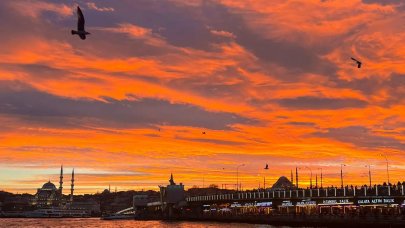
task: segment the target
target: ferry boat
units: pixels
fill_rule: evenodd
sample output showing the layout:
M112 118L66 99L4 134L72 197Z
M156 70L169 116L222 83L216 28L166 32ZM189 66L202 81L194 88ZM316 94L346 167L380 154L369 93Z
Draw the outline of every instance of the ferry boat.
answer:
M24 217L29 218L83 218L90 217L90 216L86 211L80 210L61 209L59 208L50 208L48 209L40 209L33 211L26 212Z

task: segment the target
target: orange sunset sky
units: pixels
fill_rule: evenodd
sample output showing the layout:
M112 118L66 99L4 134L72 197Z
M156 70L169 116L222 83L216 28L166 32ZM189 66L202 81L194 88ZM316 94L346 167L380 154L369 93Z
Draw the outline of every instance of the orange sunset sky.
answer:
M282 175L290 177L290 170L300 167L300 186L309 186L310 166L314 176L323 169L324 185L340 185L340 166L344 164L344 184L368 184L368 164L371 164L373 184L387 181L385 153L389 162L390 182L405 181L405 2L401 0L123 0L56 0L3 0L0 5L0 190L33 193L49 179L57 185L60 165L65 167L65 189L69 184L71 168L75 168L77 194L99 192L110 186L119 190L157 189L159 185L166 184L172 171L176 180L189 187L213 184L230 186L236 183L236 166L246 164L238 169L243 188L256 188L265 176L268 186ZM86 18L86 29L92 34L84 41L69 33L77 24L76 8L79 3ZM359 70L350 57L359 58L364 66ZM263 169L267 162L270 170Z

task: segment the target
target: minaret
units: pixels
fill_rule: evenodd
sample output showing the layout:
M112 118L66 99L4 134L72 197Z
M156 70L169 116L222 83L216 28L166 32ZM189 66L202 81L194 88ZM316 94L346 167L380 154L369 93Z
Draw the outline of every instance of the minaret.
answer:
M299 188L298 174L298 169L296 166L296 187Z
M60 196L62 196L63 182L63 165L61 165L60 174L60 179L59 184L60 182L59 190Z
M70 202L73 202L73 198L74 188L74 168L72 171L71 187L71 189Z

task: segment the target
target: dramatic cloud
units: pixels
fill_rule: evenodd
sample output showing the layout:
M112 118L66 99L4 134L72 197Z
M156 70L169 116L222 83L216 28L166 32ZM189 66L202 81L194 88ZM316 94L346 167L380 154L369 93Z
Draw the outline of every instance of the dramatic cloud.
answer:
M349 99L329 98L307 97L298 97L296 98L291 98L278 100L279 104L286 107L296 109L315 109L313 110L322 109L333 109L354 108L362 108L366 106L368 102L361 100L347 98Z
M363 0L361 1L367 4L379 4L383 5L398 4L403 3L403 1L399 0Z
M401 150L405 150L405 143L403 143L397 139L385 136L381 136L377 135L366 128L361 126L348 126L350 127L338 128L333 128L329 129L325 132L317 132L312 135L333 139L331 140L337 140L343 142L352 144L358 147L362 147L373 150L380 148L385 148L389 147L395 149Z
M292 167L310 165L315 168L322 168L330 185L340 183L335 171L343 161L347 165L347 176L355 185L363 184L364 179L359 174L364 168L364 160L375 166L375 181L384 179L379 169L384 169L384 162L378 154L385 153L390 157L392 178L400 179L405 168L400 162L404 160L405 124L405 57L404 2L395 0L286 0L188 0L116 0L82 1L20 0L16 1L0 1L0 123L0 166L0 180L5 190L33 192L45 180L56 178L60 162L75 168L82 174L77 192L95 192L115 183L124 189L155 188L167 180L170 171L187 186L198 185L203 172L207 183L233 183L235 167L242 162L247 163L240 175L247 188L257 186L258 168L266 162L276 161L266 179L273 181L289 172ZM91 34L84 42L69 32L77 26L76 5L81 7L86 18L86 28ZM349 57L356 57L364 63L359 70ZM27 166L32 167L33 172L24 172Z
M235 39L236 37L235 35L229 32L225 31L211 30L210 32L215 35L224 37L231 38Z
M39 1L33 0L29 0L25 1L13 1L11 4L12 7L19 12L24 15L26 15L39 19L38 17L43 13L46 12L52 12L60 15L65 17L73 15L73 9L67 5L65 4L57 4L50 2Z
M47 117L52 118L60 118L59 122L62 126L74 120L83 125L107 126L121 128L127 128L151 125L175 125L208 128L211 129L229 129L233 124L242 123L251 123L254 121L229 113L218 113L206 111L196 106L184 104L177 104L162 100L146 99L137 99L134 97L130 99L118 100L106 97L101 98L104 100L74 99L60 97L34 90L21 83L4 81L0 83L0 112L4 114L21 116L35 121L39 121L45 125L48 123Z
M97 3L92 2L88 2L87 4L88 8L98 11L105 12L110 12L114 11L114 8L110 7L99 7L95 4Z

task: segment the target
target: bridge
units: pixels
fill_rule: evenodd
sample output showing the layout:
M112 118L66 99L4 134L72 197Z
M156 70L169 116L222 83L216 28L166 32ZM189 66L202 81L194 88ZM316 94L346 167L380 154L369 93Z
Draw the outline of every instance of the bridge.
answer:
M134 195L133 200L134 206L117 212L118 215L132 215L137 219L166 219L239 222L247 222L280 225L302 225L307 224L308 226L343 225L351 224L355 226L384 225L388 224L403 227L405 220L405 182L394 185L380 185L355 187L357 186L315 188L297 189L292 185L288 188L265 189L241 191L236 191L223 189L210 189L211 193L214 190L216 194L206 194L207 189L195 189L187 194L182 184L178 185L174 184L172 175L168 187L160 186L160 200L154 199L149 199L147 195Z
M332 205L389 205L394 204L401 205L405 205L405 185L399 185L395 186L376 186L371 188L364 186L359 188L353 187L338 188L336 187L305 189L273 190L259 191L249 191L225 194L202 195L186 197L187 205L194 206L205 204L233 203L238 202L242 203L265 202L271 201L271 204L268 203L265 205L274 207L281 206L294 206L317 205L321 205L325 206ZM115 213L117 214L135 214L135 208L131 207ZM158 207L163 204L160 202L151 202L146 204L147 207Z
M202 195L198 196L187 197L186 200L190 205L203 204L221 203L244 202L256 202L271 201L273 206L295 206L311 204L322 205L341 205L348 204L352 205L391 204L405 204L404 200L405 196L404 185L398 185L396 186L377 186L370 188L366 186L360 188L352 187L337 188L337 187L306 189L275 190L261 191L250 191L225 194Z

